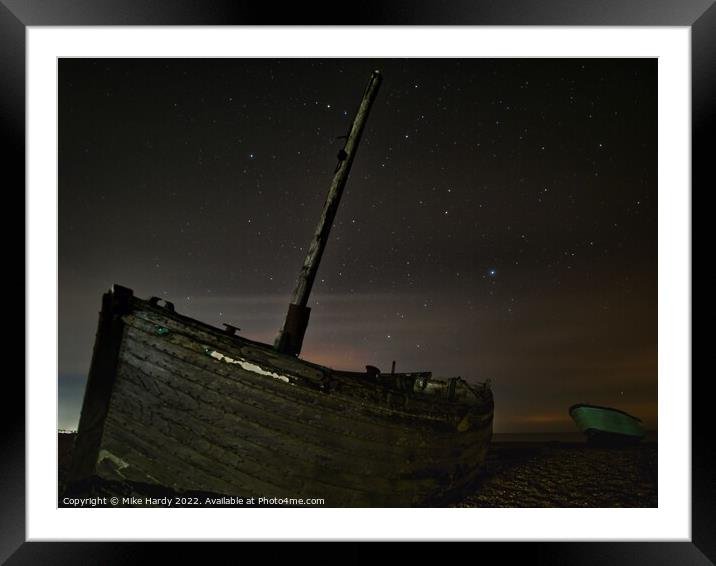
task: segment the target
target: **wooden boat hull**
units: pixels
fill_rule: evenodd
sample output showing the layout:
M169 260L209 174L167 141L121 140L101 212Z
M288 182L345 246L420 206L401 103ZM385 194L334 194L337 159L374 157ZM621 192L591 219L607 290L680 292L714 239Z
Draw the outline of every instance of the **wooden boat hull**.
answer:
M644 438L645 432L639 419L622 411L613 408L584 404L578 404L570 407L569 413L579 428L586 436L589 442L597 444L621 444L638 443Z
M79 428L70 480L76 484L91 478L169 488L178 492L205 492L239 497L318 498L328 507L428 505L461 489L474 479L484 461L492 432L493 402L490 388L451 380L452 396L466 398L453 400L401 389L395 383L413 383L415 377L371 379L369 375L336 371L279 353L267 345L253 342L180 315L167 306L135 298L130 290L117 286L105 296Z

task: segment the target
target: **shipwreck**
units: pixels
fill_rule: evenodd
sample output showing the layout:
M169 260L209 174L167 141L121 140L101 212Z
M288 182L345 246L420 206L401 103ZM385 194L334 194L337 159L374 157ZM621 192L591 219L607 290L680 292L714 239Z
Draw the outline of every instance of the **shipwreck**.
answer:
M178 313L171 302L154 297L146 300L136 297L131 289L116 285L104 295L68 482L74 489L96 482L133 486L137 490L161 487L176 493L202 493L265 498L321 498L327 507L430 505L460 491L474 481L485 459L492 433L493 397L488 383L469 382L460 377L434 378L430 372L384 373L372 366L357 372L338 371L299 358L309 318L308 299L365 124L381 83L381 74L376 70L371 76L341 150L318 226L308 249L284 323L274 344L259 343L239 335L236 327L216 328Z

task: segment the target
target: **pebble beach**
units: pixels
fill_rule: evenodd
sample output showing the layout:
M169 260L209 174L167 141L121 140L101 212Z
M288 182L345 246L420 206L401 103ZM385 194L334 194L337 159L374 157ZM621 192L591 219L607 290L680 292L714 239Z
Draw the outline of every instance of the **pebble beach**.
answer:
M657 507L657 442L644 442L638 445L612 448L594 447L582 442L498 442L492 442L483 473L470 492L452 506L461 507L601 507L606 508L629 507Z

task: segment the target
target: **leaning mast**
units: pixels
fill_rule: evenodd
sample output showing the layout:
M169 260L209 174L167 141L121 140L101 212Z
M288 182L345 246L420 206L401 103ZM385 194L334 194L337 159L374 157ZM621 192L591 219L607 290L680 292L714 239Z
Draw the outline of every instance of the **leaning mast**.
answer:
M275 350L298 357L300 353L311 310L307 305L309 297L337 210L368 116L382 80L382 74L376 70L371 75L343 147L338 154L338 162L318 224L308 249L307 254L300 272L284 324L274 343Z

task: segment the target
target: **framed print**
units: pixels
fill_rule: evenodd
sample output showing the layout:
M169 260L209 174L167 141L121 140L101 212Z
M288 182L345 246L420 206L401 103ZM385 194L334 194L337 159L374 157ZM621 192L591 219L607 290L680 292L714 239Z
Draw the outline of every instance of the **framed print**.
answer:
M119 2L79 9L7 2L2 8L4 107L8 162L26 191L26 385L10 396L27 400L16 425L8 427L4 509L9 563L43 560L77 562L81 552L138 554L140 541L499 541L489 551L552 563L713 561L713 475L700 379L691 377L691 183L704 183L707 134L713 120L714 8L707 3L647 10L637 3L599 14L522 9L519 13L458 3L447 10L433 4L372 6L350 23L288 12L278 22L259 10L222 5L206 15L192 5L148 14ZM59 541L108 541L100 546L58 546Z

